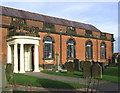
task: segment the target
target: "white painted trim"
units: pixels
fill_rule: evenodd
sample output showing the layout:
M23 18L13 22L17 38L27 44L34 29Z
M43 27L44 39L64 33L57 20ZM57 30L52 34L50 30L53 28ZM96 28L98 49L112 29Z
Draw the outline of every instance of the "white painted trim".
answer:
M16 43L14 46L14 73L18 73L18 48Z
M7 40L16 39L30 39L37 40L41 40L41 38L39 37L27 36L12 36L8 38L7 39Z
M35 49L34 58L34 63L35 61L34 66L34 72L40 72L39 67L39 57L38 50L38 46L36 45L34 45Z
M7 44L11 45L18 44L30 44L39 45L39 40L42 39L37 37L23 36L13 36L7 39Z
M12 63L11 58L11 47L8 43L7 45L7 63Z
M18 73L25 73L24 64L24 44L20 44L20 72Z

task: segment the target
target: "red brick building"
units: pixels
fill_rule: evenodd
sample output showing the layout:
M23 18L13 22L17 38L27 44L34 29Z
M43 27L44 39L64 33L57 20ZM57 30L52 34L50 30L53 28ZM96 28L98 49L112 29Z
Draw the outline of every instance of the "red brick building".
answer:
M83 61L88 60L92 61L93 60L96 62L107 62L112 60L113 48L113 40L114 42L113 34L101 32L101 31L92 25L68 20L64 19L57 18L39 14L21 10L5 7L1 6L0 8L2 8L2 13L1 11L0 16L2 19L0 23L0 34L2 39L0 44L1 44L2 49L1 54L1 60L6 66L6 63L13 63L14 65L14 72L17 73L19 72L24 73L25 71L29 71L33 70L35 71L39 71L39 66L42 66L43 64L47 66L56 64L56 52L59 52L59 64L63 64L68 61L72 61L75 59L79 59L80 61L85 60Z

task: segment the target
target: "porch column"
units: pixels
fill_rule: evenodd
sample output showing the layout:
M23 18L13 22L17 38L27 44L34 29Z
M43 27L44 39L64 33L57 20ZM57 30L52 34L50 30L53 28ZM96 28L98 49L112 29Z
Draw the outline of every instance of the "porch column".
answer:
M28 52L29 50L28 55L29 53L28 60L28 71L32 71L32 55L31 50L32 46L29 46Z
M27 45L25 46L24 47L25 50L24 51L24 59L25 67L25 71L28 71L28 45Z
M39 64L38 51L38 45L35 45L35 49L34 56L35 54L34 58L35 56L34 60L35 64L34 62L34 72L40 72L39 68Z
M15 44L14 47L14 73L18 73L18 51L17 44Z
M25 73L24 64L24 44L20 44L20 73Z
M11 47L8 43L7 45L7 63L12 63L11 60Z

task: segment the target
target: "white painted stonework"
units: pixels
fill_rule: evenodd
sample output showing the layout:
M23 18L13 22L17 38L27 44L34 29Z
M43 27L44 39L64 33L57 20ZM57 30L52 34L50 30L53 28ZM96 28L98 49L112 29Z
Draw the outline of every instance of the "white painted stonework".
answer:
M45 62L49 63L53 62L53 60L45 60Z
M7 50L8 56L7 63L11 63L14 64L14 73L25 73L25 71L31 71L32 69L32 52L31 50L33 45L34 47L34 72L40 72L39 67L39 55L38 51L39 41L40 40L42 39L38 37L26 36L13 36L7 39L7 46L8 46ZM20 70L18 70L18 49L20 49L20 60L19 58L20 62Z

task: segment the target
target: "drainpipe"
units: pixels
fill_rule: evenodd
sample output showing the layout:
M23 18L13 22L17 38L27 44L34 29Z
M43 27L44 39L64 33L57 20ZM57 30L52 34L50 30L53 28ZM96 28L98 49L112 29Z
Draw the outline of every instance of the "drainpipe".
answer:
M98 61L98 35L96 35L97 37L97 63Z
M60 33L60 66L62 66L62 33Z

